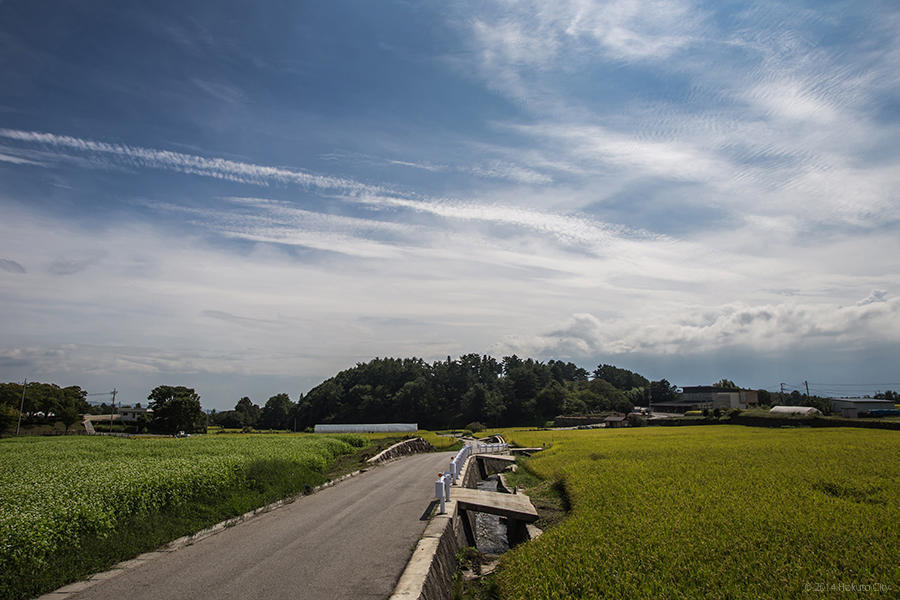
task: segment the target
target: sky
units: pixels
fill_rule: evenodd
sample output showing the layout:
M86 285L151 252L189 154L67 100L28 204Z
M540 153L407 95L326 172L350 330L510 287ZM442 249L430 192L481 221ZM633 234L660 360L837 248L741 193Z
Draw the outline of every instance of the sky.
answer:
M853 395L900 388L900 18L897 2L693 2L689 0L380 2L0 0L0 381L50 381L99 393L116 388L125 403L144 401L156 384L195 387L205 408L228 409L246 394L259 404L281 391L294 398L339 371L380 355L440 360L471 352L572 361L589 369L606 362L681 386L710 384L724 377L750 388L801 387L823 395Z

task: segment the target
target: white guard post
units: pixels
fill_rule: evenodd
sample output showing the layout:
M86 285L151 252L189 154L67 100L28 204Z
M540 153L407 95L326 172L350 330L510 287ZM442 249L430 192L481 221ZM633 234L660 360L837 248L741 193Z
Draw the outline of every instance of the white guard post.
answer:
M439 472L439 479L435 483L435 498L440 500L440 514L445 514L445 480L443 474Z

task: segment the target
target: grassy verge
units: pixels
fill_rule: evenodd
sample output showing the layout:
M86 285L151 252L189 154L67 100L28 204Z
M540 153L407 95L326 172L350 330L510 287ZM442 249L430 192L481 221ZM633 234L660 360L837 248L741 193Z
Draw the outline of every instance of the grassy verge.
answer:
M504 478L510 486L521 487L530 498L538 513L539 519L534 523L538 527L545 530L561 521L571 509L571 503L564 485L561 481L552 479L543 479L536 475L529 469L528 458L521 457L517 459L517 471L505 473Z
M0 599L30 598L105 570L117 563L155 549L179 537L191 534L220 522L281 499L310 491L315 486L365 466L365 460L398 440L387 439L368 442L356 436L356 440L343 440L356 447L354 452L335 456L321 465L308 461L299 461L292 457L267 456L245 462L227 484L213 487L195 486L195 494L171 495L171 499L146 510L120 510L112 527L80 526L65 537L54 549L39 553L32 549L33 559L15 559L15 552L30 552L27 548L9 540L0 540L3 549L0 565ZM67 440L44 439L33 440L28 448L64 443L66 448L76 448ZM105 438L110 448L127 444L136 447L143 442ZM99 441L95 438L87 442L96 445ZM16 451L12 445L7 450Z
M403 438L396 435L369 439L356 435L321 436L292 434L260 436L202 436L186 440L129 440L80 436L5 441L6 456L0 456L0 483L11 484L4 490L0 485L0 506L12 511L5 520L14 529L29 531L29 522L37 520L39 534L52 536L47 546L35 546L36 534L0 540L0 600L32 597L105 570L115 564L261 506L308 491L326 481L371 466L365 461ZM111 520L86 521L80 513L100 504L114 507ZM303 455L304 448L340 443L342 449ZM50 515L60 511L72 517L60 517L74 525L63 531ZM35 496L30 491L44 485L48 491ZM185 470L176 483L167 483L180 470ZM147 497L145 502L136 502L135 497ZM23 513L21 518L13 518L17 510ZM152 470L159 478L146 476ZM34 482L16 486L13 482ZM71 493L84 498L70 499Z
M6 573L3 577L8 586L0 596L7 598L23 598L32 597L108 569L119 562L156 549L177 538L191 534L222 521L286 497L302 492L326 481L326 476L290 461L272 460L252 462L246 469L240 482L213 495L195 497L174 505L170 505L157 512L126 517L110 533L82 535L72 546L78 551L63 550L50 556L38 571L27 567L18 573Z

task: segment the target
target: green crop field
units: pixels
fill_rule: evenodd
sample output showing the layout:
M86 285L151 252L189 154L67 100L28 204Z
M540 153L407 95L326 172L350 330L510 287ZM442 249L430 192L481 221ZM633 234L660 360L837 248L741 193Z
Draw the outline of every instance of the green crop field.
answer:
M168 510L164 525L187 512L196 512L197 500L233 498L234 506L223 509L234 514L324 481L324 474L335 458L367 443L360 436L264 435L244 436L206 436L183 439L128 439L101 437L20 438L0 440L0 598L27 597L84 574L76 569L67 575L56 573L79 558L84 543L103 548L120 540L123 523L140 526L153 515ZM219 506L209 515L200 514L184 525L189 529L205 517L217 519L224 507ZM80 568L90 570L92 563Z
M525 464L540 478L561 480L572 505L571 515L537 539L506 553L496 579L501 598L754 598L897 597L900 588L900 436L892 431L857 429L763 429L735 426L721 426L580 431L502 431L507 438L521 446L552 446Z

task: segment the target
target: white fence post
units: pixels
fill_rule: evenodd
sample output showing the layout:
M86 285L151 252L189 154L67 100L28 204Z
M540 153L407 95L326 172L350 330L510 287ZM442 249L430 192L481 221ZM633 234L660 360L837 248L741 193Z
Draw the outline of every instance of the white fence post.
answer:
M440 514L445 514L445 509L444 486L445 488L444 478L443 474L439 474L439 479L435 483L435 496L440 502Z

